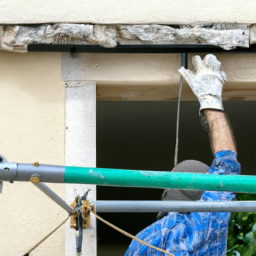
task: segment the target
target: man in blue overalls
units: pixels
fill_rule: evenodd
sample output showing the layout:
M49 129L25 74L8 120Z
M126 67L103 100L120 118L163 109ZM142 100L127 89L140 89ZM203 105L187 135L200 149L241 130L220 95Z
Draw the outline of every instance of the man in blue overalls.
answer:
M195 56L191 59L195 73L182 67L179 71L187 82L198 99L200 103L200 116L203 129L209 133L213 153L215 157L210 168L204 164L197 161L185 161L177 165L173 171L178 172L195 172L206 173L212 175L236 175L240 174L240 165L237 161L236 145L229 122L225 115L222 103L222 87L226 80L226 76L224 72L220 70L221 64L214 55L208 53L202 62L200 56ZM139 233L137 237L155 246L163 249L177 256L222 256L226 255L226 250L228 227L230 217L230 213L220 212L191 212L185 213L171 212L169 213L159 213L157 221ZM189 201L193 200L210 201L230 201L236 196L231 192L218 192L204 191L206 192L183 190L165 190L163 194L163 200L184 200ZM126 253L126 256L148 255L157 256L162 256L165 254L133 240Z

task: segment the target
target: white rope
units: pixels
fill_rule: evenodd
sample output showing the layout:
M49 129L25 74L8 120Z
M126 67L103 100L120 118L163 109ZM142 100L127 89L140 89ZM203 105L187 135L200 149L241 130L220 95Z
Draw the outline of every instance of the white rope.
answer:
M179 91L178 104L177 113L176 130L176 139L175 152L174 161L174 165L175 167L178 163L178 154L179 138L179 126L180 110L180 103L182 88L183 77L181 75L180 82Z

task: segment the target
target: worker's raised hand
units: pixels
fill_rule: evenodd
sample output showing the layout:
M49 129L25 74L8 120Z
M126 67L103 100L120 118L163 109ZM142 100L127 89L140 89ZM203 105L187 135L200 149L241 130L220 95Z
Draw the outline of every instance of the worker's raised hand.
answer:
M223 110L222 99L221 94L222 96L222 91L223 85L226 80L226 75L224 71L220 71L221 64L214 55L210 54L207 54L202 62L200 55L194 56L192 59L192 64L195 71L194 72L183 67L179 69L180 74L182 75L189 85L194 93L197 97L200 103L200 110L207 109L216 109Z

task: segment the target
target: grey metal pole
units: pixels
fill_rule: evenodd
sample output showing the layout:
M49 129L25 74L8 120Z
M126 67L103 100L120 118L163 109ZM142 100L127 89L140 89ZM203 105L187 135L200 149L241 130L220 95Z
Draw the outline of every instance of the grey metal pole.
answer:
M211 175L194 173L172 172L152 171L130 170L103 168L82 167L42 165L37 163L34 164L0 163L0 181L30 181L30 178L34 178L37 177L41 182L64 183L93 184L107 186L134 187L160 188L179 189L190 190L229 191L241 193L256 193L256 176L246 175Z
M70 214L71 214L72 210L73 210L71 206L70 206L62 199L47 186L44 183L40 182L38 183L31 183L33 184L45 194L66 211Z
M256 201L245 201L217 202L185 201L92 201L91 203L95 205L97 212L256 212Z
M56 183L65 183L64 179L65 171L65 166L53 165L48 165L40 164L39 166L35 166L31 164L18 164L17 167L17 172L14 181L30 181L30 176L33 174L37 174L40 176L40 180L43 182Z

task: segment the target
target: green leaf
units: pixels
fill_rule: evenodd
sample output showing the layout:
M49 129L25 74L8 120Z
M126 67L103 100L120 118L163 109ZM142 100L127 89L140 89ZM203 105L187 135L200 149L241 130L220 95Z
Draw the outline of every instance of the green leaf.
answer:
M228 234L227 243L227 256L232 256L235 251L239 252L241 256L256 256L256 213L252 212L246 213L241 212L237 213L232 213L230 218ZM235 200L240 201L256 201L256 194L237 194Z

